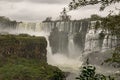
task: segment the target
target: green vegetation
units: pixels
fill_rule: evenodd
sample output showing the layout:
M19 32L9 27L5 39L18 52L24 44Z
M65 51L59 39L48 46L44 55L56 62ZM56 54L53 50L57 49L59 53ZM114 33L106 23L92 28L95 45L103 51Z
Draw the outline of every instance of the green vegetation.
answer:
M101 20L102 18L102 17L96 14L95 14L91 15L90 21L91 20L92 21Z
M7 27L15 28L17 26L17 22L15 21L11 21L10 19L3 16L0 16L0 24L2 28L9 28Z
M95 72L96 68L92 66L87 66L83 67L81 72L78 78L77 76L76 79L81 80L114 80L114 78L109 76L108 77L102 74L98 74Z
M114 4L120 2L120 0L72 0L69 5L69 9L71 10L76 9L80 7L87 6L85 5L90 5L101 4L100 10L104 10L105 8L106 7L112 4Z
M43 37L33 37L26 34L21 34L19 35L0 35L0 56L8 57L11 56L15 55L15 56L27 58L38 58L46 61L46 57L47 49L46 51L47 43L47 42L45 38Z
M107 63L112 63L110 64L117 63L112 66L119 68L120 66L120 46L119 46L117 47L116 47L114 51L112 53L112 57L104 61Z
M112 57L106 60L105 61L105 62L113 64L114 63L116 64L112 66L116 67L120 67L120 43L119 45L120 37L120 22L119 24L120 20L120 14L118 15L109 15L106 17L102 19L102 28L109 31L110 33L110 35L115 35L116 36L118 40L117 39L118 43L115 47L114 45L115 49L111 52L112 56Z
M120 32L120 22L119 24L120 20L120 14L118 15L109 15L106 17L102 19L102 26L105 30L106 29L108 30L112 33L110 34L117 35L118 39L119 38Z
M38 59L33 59L19 58L13 57L9 57L7 58L2 58L0 61L0 80L63 80L64 76L64 75L58 68L51 66L44 62L42 62Z
M116 36L118 40L117 39L118 43L120 40L120 12L119 13L119 14L113 15L112 16L113 11L110 11L110 12L107 17L102 18L102 17L96 15L92 15L91 18L91 20L93 20L97 21L95 27L95 29L99 28L99 27L110 32L109 33L108 35L112 35ZM70 2L69 6L69 10L79 9L77 8L82 7L89 5L101 4L100 10L103 10L108 6L112 4L119 3L120 1L120 0L72 0L72 2ZM86 66L88 67L83 67L82 71L79 77L77 77L77 79L82 80L115 80L111 78L110 79L110 75L108 79L104 75L98 74L98 76L95 72L95 68L93 66L93 68L90 66ZM117 45L116 45L114 50L112 50L112 57L106 60L105 62L112 63L110 64L116 63L118 68L120 67L120 44L119 44ZM102 39L103 36L104 38L104 35L102 34L100 34ZM101 22L101 27L100 25L99 21L98 23L99 19ZM120 11L120 10L120 9L116 8L116 10L119 10Z
M117 37L118 41L119 42L120 38L120 13L118 14L113 15L111 14L115 11L109 11L111 12L107 15L109 16L103 17L101 17L97 15L92 15L90 20L97 21L95 27L95 29L98 29L99 27L110 32L109 33L108 35L115 35ZM101 4L100 10L104 10L105 8L106 7L112 4L119 3L120 1L120 0L72 0L72 2L70 2L69 6L70 10L77 9L77 8L82 7L89 5ZM109 62L109 61L114 63L115 61L118 65L120 61L119 57L120 55L120 47L119 49L120 45L120 44L118 44L117 46L116 44L114 51L113 49L113 53L111 52L113 55L113 56L105 61L105 62ZM115 9L119 11L120 11L120 9L116 8ZM100 26L99 20L101 21L101 25ZM105 36L103 35L102 35L103 37Z
M64 73L56 67L48 65L46 61L46 56L47 50L46 52L47 43L46 39L43 37L38 37L30 36L26 34L22 34L18 35L0 35L0 80L63 80L64 76Z
M103 27L101 28L106 29L112 32L111 33L111 34L116 35L120 36L118 35L120 34L119 30L120 32L120 26L119 28L120 24L119 21L120 23L120 14L112 15L110 15L114 12L112 11L111 11L108 16L103 18L97 15L93 15L91 16L91 20L97 20L97 28L99 24L98 21L99 19L101 22L102 26L99 27ZM70 2L69 6L70 10L77 9L79 7L83 7L89 5L101 4L100 10L104 10L104 8L112 4L119 3L120 1L120 0L72 0L72 2ZM120 11L120 9L116 8L115 9L119 11Z

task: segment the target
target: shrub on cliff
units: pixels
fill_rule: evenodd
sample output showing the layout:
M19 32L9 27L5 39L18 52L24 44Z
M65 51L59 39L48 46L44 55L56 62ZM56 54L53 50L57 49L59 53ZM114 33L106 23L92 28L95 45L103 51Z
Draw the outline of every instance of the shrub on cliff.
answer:
M44 62L39 61L38 59L31 59L21 58L17 58L13 57L15 58L7 58L2 60L4 61L3 64L1 60L0 65L0 80L63 80L64 76L64 72L63 74L58 68L51 66Z
M108 77L102 74L98 74L95 72L96 68L92 66L84 66L82 69L81 73L80 73L79 77L76 77L76 79L81 80L113 80L115 79L109 76Z
M43 37L34 37L24 34L20 34L22 35L0 35L0 80L63 80L64 76L64 73L56 67L48 65L46 60L47 56L46 55L47 51L46 50L47 46L47 42L45 38Z
M113 64L111 65L117 68L120 68L120 45L118 45L112 53L112 56L104 61L107 63Z
M20 37L30 37L30 35L26 34L19 34Z

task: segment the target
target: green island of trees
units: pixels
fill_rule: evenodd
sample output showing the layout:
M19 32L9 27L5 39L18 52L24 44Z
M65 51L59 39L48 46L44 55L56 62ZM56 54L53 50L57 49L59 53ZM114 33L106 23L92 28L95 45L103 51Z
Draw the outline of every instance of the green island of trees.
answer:
M54 66L48 65L46 59L47 58L46 56L47 50L46 52L47 43L46 39L44 37L40 37L30 36L26 34L14 35L5 35L1 34L0 37L0 80L64 80L65 77L63 72L61 70Z

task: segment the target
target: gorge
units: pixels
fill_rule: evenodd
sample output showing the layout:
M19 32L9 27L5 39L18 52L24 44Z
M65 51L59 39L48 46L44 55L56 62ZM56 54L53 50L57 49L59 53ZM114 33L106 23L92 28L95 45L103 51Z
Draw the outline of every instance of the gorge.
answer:
M74 74L72 74L71 73L70 79L68 76L68 80L72 80L75 79L74 73L75 74L78 74L79 72L79 68L87 63L87 59L89 64L94 65L98 68L98 73L103 73L107 75L112 74L113 74L119 70L114 68L108 64L102 65L106 59L110 57L111 57L110 50L115 48L114 47L119 43L119 39L114 35L110 34L110 32L101 28L95 29L95 26L97 21L92 21L84 19L82 20L72 20L66 19L68 20L44 21L40 23L34 23L16 22L14 27L11 27L9 23L7 26L6 24L4 28L2 27L1 26L3 26L3 24L0 25L1 34L5 34L3 35L10 34L22 34L20 33L28 34L32 36L44 36L47 40L48 44L47 49L47 60L48 64L59 67L62 70L66 72L70 72ZM73 76L73 77L72 79L71 76ZM107 71L104 71L105 70Z

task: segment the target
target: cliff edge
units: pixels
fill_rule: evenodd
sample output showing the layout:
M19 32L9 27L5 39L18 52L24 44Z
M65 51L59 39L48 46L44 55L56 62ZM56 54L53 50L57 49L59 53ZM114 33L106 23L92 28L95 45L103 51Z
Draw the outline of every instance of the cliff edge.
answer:
M22 34L18 35L0 35L0 80L64 80L64 73L56 67L48 65L47 63L47 59L46 54L47 56L47 49L46 51L47 46L47 42L45 38L44 37L40 37L30 36L26 34Z

